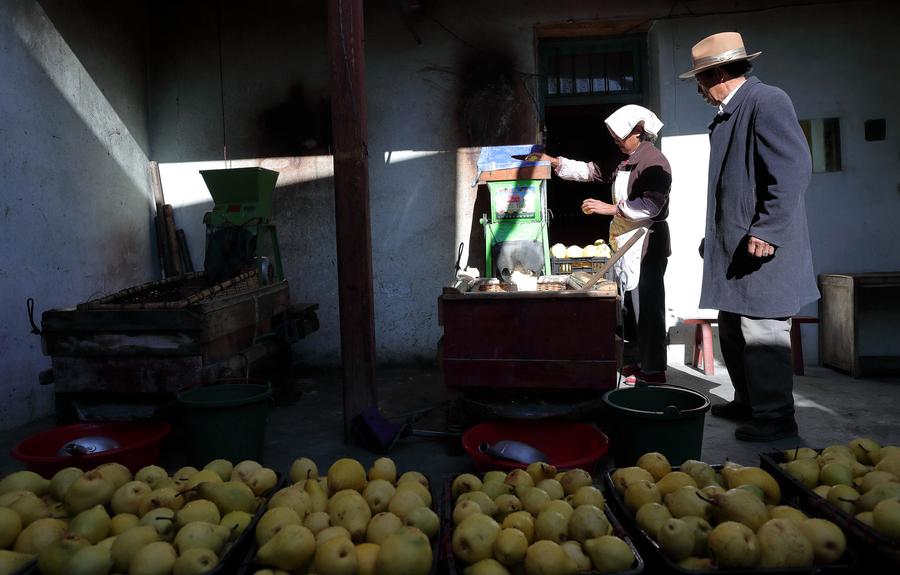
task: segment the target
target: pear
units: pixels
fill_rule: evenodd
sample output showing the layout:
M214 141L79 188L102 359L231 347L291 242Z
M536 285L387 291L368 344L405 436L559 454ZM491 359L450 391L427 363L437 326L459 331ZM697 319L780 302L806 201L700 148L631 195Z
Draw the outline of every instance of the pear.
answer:
M314 534L330 526L330 517L327 512L322 511L320 512L314 512L309 514L304 521L304 526L308 528Z
M817 485L812 491L823 498L827 498L827 496L832 486L828 485Z
M497 519L501 521L509 514L523 509L523 505L520 499L511 493L503 493L495 498L494 502L498 510Z
M783 465L783 469L798 480L810 490L819 485L820 469L817 460L807 458L805 459L799 459L791 461Z
M176 523L176 512L171 509L165 507L161 507L148 511L140 520L140 525L149 526L153 527L157 531L160 540L171 542L178 530Z
M738 488L734 488L712 498L713 508L713 517L716 523L727 521L741 522L755 531L769 519L766 504L750 491Z
M626 489L629 485L638 481L642 481L655 482L654 478L649 472L642 468L634 466L619 468L614 471L611 477L614 487L619 494L624 494Z
M458 475L454 478L451 484L451 494L453 501L456 501L459 496L463 493L467 493L473 491L480 491L482 488L482 481L475 475L468 473Z
M680 519L690 527L694 535L694 546L691 555L698 557L706 557L708 554L708 537L712 528L707 520L696 516L687 516Z
M540 512L535 521L535 538L538 540L549 540L559 544L568 539L568 523L565 517L554 511L544 510Z
M440 520L437 514L428 507L420 507L412 510L407 514L404 520L405 525L418 528L421 531L430 539L436 535L439 529L440 524Z
M327 541L337 538L351 539L351 535L347 529L341 526L331 526L320 531L316 535L316 544L317 548Z
M474 491L470 492L464 493L457 499L457 503L469 500L477 502L483 513L495 518L499 511L497 504L492 500L483 491ZM524 499L522 501L523 507L527 510L528 508ZM403 491L398 489L398 496L403 494ZM531 512L536 515L536 510ZM547 496L547 501L549 501L549 496Z
M430 490L417 482L408 481L396 486L396 492L411 491L417 494L422 499L426 506L431 506L432 502L432 498ZM483 493L481 490L474 493ZM489 495L487 499L490 499Z
M725 492L727 490L719 484L712 484L704 487L700 489L701 493L708 498L711 498L715 495L720 494Z
M691 476L684 472L680 471L671 471L656 482L656 485L662 497L684 486L692 486L696 488L697 484Z
M514 528L519 530L525 535L529 545L534 542L534 517L526 511L522 511L512 513L505 518L501 526L503 529L510 528Z
M547 540L538 540L527 549L524 561L525 573L530 574L548 574L559 575L576 573L577 567L575 563L562 548L558 543Z
M876 530L890 538L896 542L900 541L900 497L893 496L882 500L876 504L872 512L873 516L873 523Z
M815 564L827 564L834 563L841 559L846 549L846 538L842 530L833 522L819 518L812 518L804 521L799 524L800 531L808 541L812 544Z
M677 518L673 518L666 521L657 532L657 542L663 553L673 561L677 562L691 556L695 543L694 532L691 526L687 523Z
M660 503L650 502L641 506L637 511L635 515L635 519L637 523L651 538L656 539L658 529L662 527L665 522L672 517L671 513L667 507Z
M319 476L318 468L314 461L306 457L302 457L298 459L295 459L291 466L289 473L289 476L292 483L297 483L309 479L317 479Z
M561 500L565 495L563 488L559 481L552 479L544 479L537 483L536 487L544 490L549 495L551 500Z
M592 485L593 484L593 480L588 472L579 468L574 468L565 472L559 481L567 496L577 492L579 488Z
M701 488L708 485L717 484L716 479L716 473L714 468L707 463L692 459L683 462L680 467L680 470L690 475L696 483L697 487Z
M550 494L538 487L527 487L521 492L520 499L524 509L536 517L547 505L551 500ZM485 510L486 513L493 515L489 510Z
M416 528L407 526L402 528L390 536L381 544L381 548L376 559L375 568L376 575L428 575L431 571L433 557L431 545L427 537Z
M384 480L392 484L397 480L397 470L395 462L391 459L387 457L382 457L375 460L367 473L367 477L369 481L379 479Z
M705 557L698 557L692 556L678 562L677 565L681 569L689 571L711 571L715 570L715 566L713 563L712 559Z
M255 537L257 546L261 546L267 542L273 535L285 525L289 524L302 525L302 520L293 509L286 507L274 507L267 510L260 518L256 525L255 532Z
M198 548L194 548L186 551L178 556L173 566L172 575L201 575L210 572L218 565L219 559L217 555L209 549Z
M493 554L496 559L504 565L509 566L515 565L523 560L529 545L527 539L523 533L517 529L511 528L503 528L500 532L494 542L493 547Z
M672 517L679 518L687 516L697 516L709 520L711 516L711 505L696 486L689 485L684 485L676 490L665 495L663 499L666 506L671 513Z
M775 518L787 519L793 521L798 525L800 525L805 522L808 518L803 512L796 508L786 505L780 505L778 506L774 506L769 509L769 517L774 519Z
M246 484L249 480L253 473L262 468L262 465L258 462L254 460L244 460L233 466L232 475L230 481L238 481Z
M649 452L640 456L636 462L636 466L640 467L648 471L653 476L654 481L658 481L672 471L671 465L666 456L658 452Z
M758 467L747 466L749 467L731 468L725 467L722 471L722 475L729 489L737 487L746 484L756 485L765 493L765 502L772 505L777 505L781 499L781 492L779 484L771 474Z
M152 510L159 508L166 508L174 510L180 509L184 503L184 497L173 487L164 487L153 490L142 497L138 506L138 515L142 517ZM211 485L206 483L200 485ZM208 499L212 498L204 497Z
M369 481L362 493L363 497L369 505L370 509L373 514L387 511L389 502L393 497L397 490L391 483L383 479L375 479ZM415 485L421 487L420 484L413 482L407 482L408 485Z
M127 513L138 514L140 503L144 496L151 492L152 488L148 484L138 481L132 481L126 483L115 490L110 501L110 508L114 514Z
M424 487L429 488L429 482L426 476L420 472L414 471L407 471L400 476L397 480L397 485L398 485L407 481L415 481L422 484Z
M0 507L5 507L12 510L17 513L20 518L23 527L39 519L50 517L50 512L45 501L30 491L22 490L9 492L0 497Z
M736 487L738 489L742 489L748 491L758 498L761 501L765 502L765 494L763 490L757 485L748 483L746 484L742 484ZM770 503L766 505L771 505Z
M272 468L263 467L251 475L247 484L256 496L262 496L268 492L276 486L278 482L278 478L276 473Z
M110 530L111 518L103 505L97 505L89 509L81 512L72 519L68 526L69 533L81 536L92 544L95 544L104 539L109 535Z
M327 507L328 496L326 490L322 488L318 481L310 480L304 484L304 490L310 498L310 511L313 513L326 511Z
M329 540L322 544L317 546L314 559L314 570L319 575L354 575L358 567L355 547L349 539L341 537Z
M345 527L350 533L354 543L360 543L365 542L366 528L372 515L368 504L359 492L352 489L345 489L335 494L328 503L328 510L331 524ZM414 507L403 508L400 512L394 510L393 502L397 499L396 495L389 506L390 511L404 520L406 513Z
M897 482L898 478L890 472L874 470L867 473L862 477L859 483L859 490L863 493L867 492L877 484L889 482Z
M131 528L140 524L140 519L137 515L128 513L121 513L114 516L110 519L110 524L109 535L114 536L118 535Z
M361 492L365 486L367 475L366 471L359 461L351 458L340 458L329 469L327 475L329 489L330 493L335 494L344 490L355 490Z
M501 495L513 494L514 490L512 486L508 485L502 481L496 480L491 481L484 481L482 485L482 491L492 499L496 500Z
M275 492L269 499L268 505L270 508L277 507L290 507L298 516L302 521L311 511L311 500L308 494L304 491L300 489L292 487L285 487Z
M206 464L202 470L210 470L216 473L223 482L229 481L233 472L234 465L226 459L220 459L222 458L213 460Z
M463 575L509 575L510 573L508 569L501 563L495 559L489 558L468 566L463 571Z
M109 548L98 545L84 546L76 551L69 560L65 567L65 575L105 575L109 573L113 566L113 562Z
M129 530L117 536L113 542L110 550L112 558L114 562L114 572L127 573L129 568L130 561L140 548L154 542L159 541L159 535L157 531L153 526L145 525L140 525Z
M525 469L518 468L509 472L505 480L506 484L513 486L517 495L521 499L526 488L534 487L534 481L532 477Z
M130 470L125 466L116 462L110 462L99 465L93 470L100 474L112 484L115 490L132 480L133 476Z
M757 536L760 547L760 558L758 566L764 568L806 567L813 564L814 558L814 552L812 544L794 522L786 519L770 519L758 529Z
M412 509L419 507L424 507L425 503L417 493L409 490L403 490L396 493L391 499L388 504L388 510L404 520L406 516ZM492 501L486 495L481 492L471 492L462 495L468 497L474 494L480 495L496 508ZM334 523L334 517L332 517L332 523Z
M799 447L794 449L784 450L782 453L786 461L788 462L800 459L814 459L818 456L818 452L812 448L804 447Z
M202 482L222 483L223 481L220 475L216 471L209 469L203 469L192 474L185 480L179 483L179 489L187 491L191 490Z
M14 544L23 527L21 519L18 513L8 508L0 507L0 549L8 549Z
M878 502L890 498L900 496L900 483L894 482L887 482L876 485L861 496L856 502L856 507L857 511L873 511Z
M452 539L452 547L456 557L468 565L491 557L493 544L501 530L500 525L492 518L483 514L475 514L466 518L453 530Z
M367 526L366 535L366 542L374 543L380 545L389 536L404 526L402 520L391 512L382 512L373 516Z
M255 516L243 511L233 511L223 516L219 524L229 529L230 533L229 541L233 542L242 534L252 521Z
M579 487L572 496L572 507L575 508L581 505L593 505L602 509L605 507L605 498L602 492L594 486L589 485Z
M203 499L193 500L188 502L175 513L175 524L179 528L193 521L201 521L218 524L221 522L221 513L213 502Z
M891 454L881 458L875 466L875 470L879 471L883 471L891 473L896 477L900 478L900 452Z
M69 561L80 548L86 547L90 546L90 542L76 534L67 534L67 535L43 548L38 555L37 560L37 565L39 572L43 575L64 575L66 566Z
M66 491L73 481L85 473L82 469L75 467L66 467L56 472L51 479L48 492L56 501L63 501Z
M887 445L873 452L869 452L869 458L871 463L876 465L884 458L888 456L893 455L900 454L900 447L891 445Z
M629 484L624 493L624 502L629 509L634 512L646 503L653 502L662 503L662 497L655 483L643 480L639 480Z
M751 568L757 565L760 555L760 543L753 530L744 524L733 521L724 521L713 528L708 537L708 543L710 555L719 569L738 569Z
M575 564L578 572L587 572L591 571L591 561L584 551L581 543L571 540L562 544L561 547Z
M111 551L112 546L117 536L111 536L99 542L96 546L105 548L109 551Z
M20 572L24 572L25 567L35 559L33 554L17 552L4 549L0 549L0 573L5 574L15 574Z
M557 474L557 469L556 467L545 462L533 462L526 467L526 471L532 478L535 485L546 479L554 479Z
M635 560L634 553L630 546L617 536L609 535L604 535L584 542L583 547L585 552L590 558L595 570L605 573L623 572L631 568Z
M134 475L134 480L145 483L153 489L157 488L157 484L158 484L169 478L168 473L161 467L154 465L150 465L142 468Z
M209 549L218 555L222 550L230 537L230 530L225 526L198 521L189 523L180 529L179 529L174 539L174 545L179 554L193 548L202 548ZM284 527L278 531L283 531Z
M18 553L25 553L36 555L45 547L61 539L65 536L67 526L65 522L52 518L42 518L34 521L22 529L17 538L12 550Z
M225 515L233 511L244 511L248 513L254 513L258 505L257 499L250 487L239 481L230 481L221 483L207 482L201 483L195 488L200 498L209 500L216 504L221 514Z
M587 540L595 538L608 533L610 528L610 524L603 510L593 505L581 505L575 509L571 517L569 518L567 527L568 537L583 543ZM565 539L556 541L561 544Z
M554 511L565 517L568 522L574 512L574 510L572 506L564 500L552 500L544 507L542 511Z
M872 511L867 511L858 513L854 516L856 519L874 529L874 515Z
M475 501L469 500L465 500L457 503L454 507L452 514L452 519L455 526L459 524L468 517L475 514L483 514L480 506Z
M826 485L836 485L840 484L849 485L853 485L853 474L848 466L841 463L827 463L820 468L819 479L820 483Z
M507 478L507 473L501 470L492 470L485 473L482 479L482 483L486 483L494 481L505 482L506 476Z
M831 486L825 498L835 506L849 514L855 514L856 504L861 495L851 486L844 484L839 484Z
M15 491L29 491L40 497L48 493L51 482L35 472L26 470L20 470L12 473L4 477L0 482L0 495Z
M357 571L358 575L375 575L377 557L380 550L380 545L369 542L356 545L357 563L358 568Z
M171 543L161 541L157 541L148 544L140 548L134 555L129 564L128 575L169 575L172 571L177 560L177 554Z
M273 567L287 571L294 571L305 567L313 557L316 551L316 539L310 530L300 525L284 525L286 526L273 536L256 553L256 562L269 567Z

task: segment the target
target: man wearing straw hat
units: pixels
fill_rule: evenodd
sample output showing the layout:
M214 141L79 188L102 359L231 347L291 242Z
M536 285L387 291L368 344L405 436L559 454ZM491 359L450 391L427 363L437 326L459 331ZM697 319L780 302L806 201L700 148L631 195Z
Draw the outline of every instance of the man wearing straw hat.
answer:
M813 270L804 200L811 173L810 152L789 96L783 91L747 75L760 52L748 54L739 33L725 32L706 37L691 48L692 70L680 75L682 79L695 78L699 95L718 111L710 126L710 149L705 236L699 249L704 260L700 307L719 310L719 332L723 356L734 387L734 401L712 407L712 415L743 422L734 435L743 441L772 441L798 435L794 411L790 337L791 318L804 305L819 298Z

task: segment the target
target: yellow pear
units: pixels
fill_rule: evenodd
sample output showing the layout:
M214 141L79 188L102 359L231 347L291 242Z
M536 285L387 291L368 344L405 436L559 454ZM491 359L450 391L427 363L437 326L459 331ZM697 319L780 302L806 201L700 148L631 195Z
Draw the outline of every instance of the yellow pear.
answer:
M365 486L367 474L365 469L359 461L351 458L340 458L329 469L327 475L329 489L330 493L335 494L344 490L355 490L361 492Z
M483 513L495 518L499 512L499 508L493 500L482 491L472 491L470 492L464 493L457 499L457 503L469 500L477 502ZM425 505L428 506L427 502Z
M501 470L492 470L485 473L482 479L482 483L486 483L494 481L505 482L506 476L507 478L507 473Z
M142 517L152 510L159 508L167 508L173 510L178 510L184 505L184 498L174 487L163 487L152 491L146 494L142 497L138 506L138 515ZM202 483L201 486L212 485L216 484ZM70 493L74 487L73 483ZM210 499L208 496L203 498Z
M769 519L768 512L764 502L748 490L737 488L733 488L712 498L713 508L713 517L716 523L720 523L724 521L736 521L746 525L755 532L760 527Z
M524 509L533 515L536 516L544 509L551 499L548 493L542 489L537 487L526 488L520 496Z
M876 530L890 538L896 542L900 542L900 497L892 497L882 500L876 504L872 512L873 516L873 523Z
M318 468L314 461L306 457L302 457L294 460L289 471L289 477L292 483L296 483L310 479L317 479L319 476Z
M225 545L228 541L230 536L230 530L225 526L199 521L188 523L188 524L178 530L173 543L179 554L193 548L203 548L212 550L216 555L220 554Z
M856 507L857 511L873 511L876 505L882 500L900 496L900 483L894 482L887 482L885 483L877 484L868 491L859 497L856 501Z
M65 575L104 575L110 572L113 566L113 562L109 548L99 545L94 545L79 548L70 559L65 567Z
M125 466L116 462L109 462L97 466L93 471L99 473L111 483L115 490L132 480L133 476L130 470Z
M561 547L576 565L578 572L587 572L592 570L591 561L584 551L581 543L569 540L563 543Z
M495 500L502 495L513 494L514 490L512 486L508 485L503 481L497 480L490 481L484 481L481 490L491 498Z
M657 543L664 554L675 563L684 559L692 555L695 543L694 531L688 523L677 518L672 518L665 522L657 533Z
M808 518L803 512L796 508L786 505L778 505L769 509L769 514L770 518L776 518L787 519L793 521L798 525L803 524Z
M73 481L85 473L78 467L66 467L56 472L51 479L48 492L56 501L63 501L66 491Z
M404 520L404 525L415 527L420 530L430 539L436 535L439 529L440 524L440 520L437 514L428 507L419 507L411 510L406 516Z
M708 464L699 460L689 459L681 463L680 470L690 475L696 483L697 487L701 488L708 485L717 484L716 479L716 473L714 468Z
M685 485L667 494L663 498L665 504L673 517L678 518L689 516L697 516L709 520L711 516L711 505L708 500L697 487L690 485Z
M523 509L523 505L520 499L511 493L504 493L497 496L494 500L494 502L497 507L497 514L496 518L500 521L509 514Z
M340 538L351 539L351 535L347 529L341 526L331 526L319 531L316 535L316 546L318 547L331 539Z
M886 445L875 451L869 453L869 458L871 463L877 465L884 458L890 455L900 454L900 447L892 445Z
M39 553L37 559L37 566L41 575L64 575L66 566L69 561L79 549L90 546L90 542L76 534L67 534L67 535L43 548Z
M248 483L252 474L262 468L262 465L258 462L254 460L243 460L233 467L231 481L238 481L244 483Z
M819 476L819 483L826 485L836 485L840 484L849 485L853 485L853 473L847 465L841 463L833 462L821 466Z
M532 478L535 485L546 479L555 479L557 472L556 467L545 462L535 462L530 464L526 467L526 471Z
M50 481L35 472L27 470L17 471L5 476L0 482L0 495L15 491L29 491L40 497L48 493L50 486Z
M814 459L807 458L803 459L797 459L783 464L783 469L802 483L811 490L819 484L819 480L820 468L818 462Z
M397 491L388 504L388 510L404 520L406 516L412 509L419 507L424 507L425 503L418 494L410 490ZM480 492L471 492L463 495L468 496L474 493L484 494ZM334 523L334 518L332 515L332 523Z
M500 525L492 518L483 514L475 514L466 518L453 530L452 539L452 547L456 557L465 563L470 564L491 557L494 542L501 530Z
M628 484L624 494L624 502L629 509L634 512L646 503L653 502L662 503L662 497L655 483L643 480L639 480Z
M116 489L112 496L110 503L110 508L114 514L127 513L134 514L138 514L140 503L144 496L151 492L152 488L146 483L139 481L130 481Z
M330 521L330 517L328 513L323 511L315 512L309 514L304 521L304 526L308 528L314 534L315 534L331 525Z
M603 510L593 505L581 505L575 509L568 521L568 538L576 540L583 544L586 540L595 538L607 534L610 528L610 524Z
M554 479L544 479L537 483L536 487L544 490L549 495L551 500L562 500L565 496L564 490L560 482Z
M9 492L0 497L0 507L4 507L12 510L17 513L20 518L23 527L39 519L50 517L50 511L45 501L30 491L23 490Z
M684 486L689 486L698 487L694 479L687 473L680 471L671 471L655 482L662 497Z
M278 479L276 472L272 468L262 467L251 475L247 484L256 496L261 496L267 493L277 485Z
M165 541L172 541L179 528L176 524L176 511L165 507L161 507L148 511L140 520L140 525L149 526L153 527L159 535L159 539Z
M363 497L368 504L372 513L374 514L387 511L389 503L397 491L393 484L383 479L378 478L374 479L370 479L362 493ZM422 487L419 483L407 482L408 485L416 485Z
M97 505L105 505L110 502L116 486L97 470L92 470L80 476L71 483L66 493L64 502L69 513L73 515Z
M233 511L223 516L219 524L229 529L230 533L229 540L233 542L243 533L253 520L254 516L244 511Z
M108 536L110 531L111 518L103 505L97 505L87 510L83 511L77 515L70 521L68 529L69 533L81 536L92 544L95 544Z
M429 488L429 482L426 476L420 472L414 471L407 471L400 476L397 480L397 485L407 481L415 481L422 484L424 487Z
M835 506L849 514L854 514L856 509L856 502L860 499L860 494L851 486L844 484L838 484L830 487L826 496L826 499Z
M221 514L217 507L213 502L203 499L199 499L188 502L175 513L176 525L179 528L193 521L201 521L218 524L221 522Z
M812 448L804 447L800 447L784 450L782 453L785 459L788 462L800 459L806 459L810 458L814 459L818 456L818 452Z
M159 535L157 531L153 526L145 525L141 525L126 531L115 538L110 549L111 555L114 562L114 572L127 573L129 568L130 561L140 548L154 542L159 541Z
M201 471L206 470L210 470L216 473L223 482L229 481L233 472L234 465L226 459L220 459L211 460Z
M761 489L765 495L765 502L772 505L777 505L781 499L781 492L779 484L771 474L758 467L747 466L749 467L731 468L723 468L722 475L729 489L735 488L745 484L755 485Z
M357 565L357 571L358 575L375 575L377 557L380 550L380 545L373 543L368 542L356 545Z
M800 531L813 546L814 558L814 564L828 564L837 562L844 554L846 547L846 538L842 530L834 523L825 519L817 518L810 518L798 524Z
M635 560L634 553L629 545L617 536L606 535L584 541L583 546L585 552L591 559L593 565L596 570L605 573L612 573L625 571L631 568Z
M387 457L382 457L375 460L370 468L369 468L367 476L369 481L380 479L393 483L397 480L397 471L395 462L391 459Z
M0 549L9 549L15 542L23 527L21 519L18 513L6 507L0 507Z
M504 565L511 566L521 562L524 558L529 545L528 540L522 532L514 528L503 528L497 536L493 545L493 554L496 559Z
M194 548L186 551L177 557L172 570L172 575L201 575L210 572L218 565L219 561L218 555L208 549L200 548Z
M509 570L501 563L495 559L489 558L477 562L466 567L463 571L463 575L509 575Z
M525 469L518 468L509 472L505 480L505 483L512 486L515 490L516 495L522 498L524 490L531 487L534 487L534 481L532 477Z
M255 530L255 537L257 546L262 546L266 542L279 530L285 525L289 524L302 525L302 520L293 509L286 507L274 507L269 509L262 515L257 523Z
M888 472L893 474L895 477L900 478L900 451L880 458L875 467L875 470Z
M475 501L469 500L464 500L457 503L454 507L452 514L452 518L454 525L459 525L464 520L470 516L476 514L483 514L480 506Z
M211 469L203 469L194 473L182 483L180 488L183 490L191 490L202 482L222 483L223 481L220 475L215 471Z
M373 516L367 525L366 536L366 542L374 543L379 545L390 535L400 529L403 525L403 520L392 513L388 512L382 512Z
M483 485L482 481L476 476L470 473L465 473L459 475L454 478L451 484L451 490L452 500L456 501L461 494L473 491L480 491Z
M803 534L799 527L792 521L785 519L771 519L761 526L757 532L760 549L760 558L758 566L764 568L806 567L813 564L814 558L814 552L812 544Z
M593 505L602 509L605 507L605 498L602 492L594 486L588 485L579 487L572 495L572 500L571 504L573 508L575 508L581 505Z
M872 511L866 511L855 514L856 519L874 529L874 515Z
M690 571L711 571L715 570L715 566L710 558L704 557L699 557L691 556L677 563L679 568Z
M66 523L60 520L52 518L42 518L34 521L22 529L17 538L12 550L18 553L28 553L36 556L43 548L61 539L65 536L67 527Z
M254 513L258 506L257 498L249 486L240 481L232 480L224 483L207 482L201 483L195 488L200 498L214 502L223 516L233 511L244 511L248 513Z
M672 471L671 465L666 456L658 452L648 452L639 457L635 465L648 471L653 477L656 482Z
M514 528L519 530L525 535L529 545L534 542L534 519L532 515L525 511L520 511L509 514L503 521L502 526L503 529L510 528Z
M566 495L571 495L576 493L579 489L579 488L592 485L593 481L589 473L581 468L575 468L565 472L565 473L559 481L563 488Z
M314 513L326 511L327 508L328 496L326 491L317 480L309 480L304 483L303 490L310 497L310 512Z
M693 532L694 538L694 546L691 555L698 557L706 557L708 554L708 536L712 529L710 523L705 519L695 516L685 516L680 519L687 524Z
M637 523L651 538L656 539L656 535L658 530L666 521L672 517L671 513L665 505L655 502L650 502L641 506L637 511L635 515L635 519Z
M33 554L17 552L4 549L0 549L0 573L7 574L14 574L24 570L25 566L33 561L35 557Z
M322 544L317 546L314 559L314 568L317 575L355 575L358 567L355 545L348 539L342 537L329 540Z
M874 470L867 473L862 477L859 483L859 489L862 493L866 493L877 484L889 482L897 482L898 478L890 472Z
M131 528L140 524L140 519L137 515L129 513L121 513L112 517L110 521L110 527L109 536L115 536Z
M558 543L547 540L538 540L528 548L524 561L525 573L529 575L555 575L574 574L578 567Z
M269 499L268 508L281 507L288 507L292 509L302 521L311 511L311 499L305 491L294 487L285 487L275 492Z
M568 539L568 523L565 517L554 511L543 510L538 515L535 521L535 538L538 540L549 540L560 544Z
M151 487L151 489L155 489L158 483L160 483L169 478L168 473L161 467L154 465L150 465L142 468L134 475L134 480L145 483Z
M405 526L384 540L375 562L375 575L428 575L431 571L433 557L431 545L427 537L415 527Z
M171 543L160 541L156 541L139 548L130 561L128 571L128 575L170 575L177 560L177 553Z
M328 503L328 511L331 524L344 527L350 532L353 543L360 543L365 542L366 528L372 515L368 504L358 491L351 489L346 489L335 494ZM402 519L405 517L405 513L398 513L390 506L392 512Z
M760 555L760 543L754 531L746 525L733 521L724 521L715 526L709 534L708 539L709 554L719 569L738 569L751 568L757 565Z
M635 466L615 469L611 477L614 487L619 494L624 494L628 486L639 481L647 481L651 483L655 482L653 476L645 469Z

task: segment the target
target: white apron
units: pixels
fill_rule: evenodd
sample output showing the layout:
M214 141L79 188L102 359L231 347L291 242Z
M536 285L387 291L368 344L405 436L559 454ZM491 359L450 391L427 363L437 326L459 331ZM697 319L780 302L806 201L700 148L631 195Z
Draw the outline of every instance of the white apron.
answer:
M623 245L640 229L644 229L645 233L640 240L615 262L612 269L613 275L620 287L622 293L636 289L639 283L641 262L642 258L646 251L649 228L652 224L652 219L630 220L615 214L609 228L610 244L614 251L618 250L619 246ZM613 185L613 200L616 205L628 199L628 187L630 171L618 170Z

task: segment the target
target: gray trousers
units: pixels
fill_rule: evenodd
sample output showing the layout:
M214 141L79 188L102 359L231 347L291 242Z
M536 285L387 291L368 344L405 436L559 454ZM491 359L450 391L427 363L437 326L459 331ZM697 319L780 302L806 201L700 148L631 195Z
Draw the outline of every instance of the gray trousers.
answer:
M751 407L753 418L764 419L792 416L794 412L790 332L792 318L754 318L720 310L718 318L720 341L723 357L735 390L735 400Z

